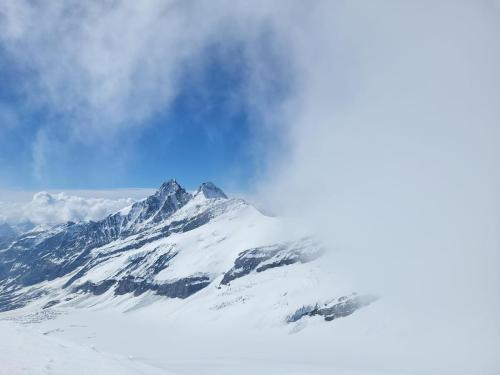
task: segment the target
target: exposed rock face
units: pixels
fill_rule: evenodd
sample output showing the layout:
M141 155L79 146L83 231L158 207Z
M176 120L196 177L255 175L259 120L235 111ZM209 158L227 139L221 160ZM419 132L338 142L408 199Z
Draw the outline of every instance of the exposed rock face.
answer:
M179 298L183 299L188 297L202 289L210 284L211 280L210 275L193 275L193 276L167 282L157 283L151 280L145 280L131 276L124 277L119 280L111 279L106 280L100 283L95 283L88 281L74 288L74 292L92 293L94 295L102 295L116 285L114 292L115 295L133 294L134 296L138 296L148 291L152 291L156 294L172 298Z
M160 189L153 195L149 197L144 201L136 203L136 207L132 206L132 212L140 208L140 213L137 217L136 222L143 222L151 219L155 224L167 218L178 209L187 203L192 198L191 194L187 193L175 180L171 180L161 185ZM133 220L134 216L131 211L127 217L129 220Z
M323 251L321 247L310 238L305 238L298 242L286 243L251 249L241 252L235 261L233 266L229 271L225 273L221 283L225 285L236 279L254 272L261 272L271 268L280 267L297 263L305 263L313 260L320 256Z
M328 303L321 305L317 304L313 305L303 306L287 318L287 322L291 323L299 320L306 316L322 316L326 321L330 321L336 319L348 316L352 314L359 309L368 305L377 300L377 297L366 295L359 296L356 294L351 294L353 295L341 297Z
M105 280L99 283L94 283L90 281L86 281L86 282L78 286L73 289L75 292L92 293L94 295L101 295L103 294L116 284L116 280L110 279L109 280Z
M14 290L3 291L0 295L0 312L7 311L15 309L24 307L28 303L36 300L46 294L45 291L36 288L32 288L21 292Z
M194 276L160 283L155 283L150 281L138 279L131 277L126 277L120 280L115 290L115 295L121 295L133 292L134 296L138 296L148 291L152 291L156 294L172 298L179 298L183 299L188 297L204 288L210 284L211 280L210 275L192 275Z
M9 246L15 239L17 235L16 231L9 225L5 223L4 224L0 224L0 250Z
M53 300L51 301L50 301L43 306L42 309L47 309L52 307L55 306L61 302L58 300Z

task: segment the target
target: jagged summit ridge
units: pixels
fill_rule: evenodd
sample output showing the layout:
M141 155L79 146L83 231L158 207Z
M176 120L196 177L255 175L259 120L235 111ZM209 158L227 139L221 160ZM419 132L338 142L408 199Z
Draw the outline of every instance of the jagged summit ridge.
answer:
M177 181L176 179L171 179L162 183L162 184L157 191L156 191L154 195L159 196L166 196L170 195L183 188Z
M154 195L150 196L144 201L136 203L141 210L140 219L141 217L142 222L151 218L153 222L159 222L168 217L174 212L187 203L192 197L174 178L163 183Z
M123 240L135 235L144 236L148 233L149 239L167 237L174 231L180 232L191 230L208 222L214 217L230 208L230 204L226 206L217 205L218 200L203 206L202 211L195 214L188 210L174 222L169 222L170 218L193 199L193 195L186 191L174 178L163 183L155 193L144 199L135 203L127 209L116 212L99 221L68 223L44 230L39 233L27 233L0 245L5 249L2 254L3 262L0 266L0 290L6 283L26 286L57 278L80 267L92 258L92 250L118 240ZM213 184L202 184L199 190L210 196L226 196L223 192Z
M139 223L150 221L156 223L163 221L195 197L203 197L207 199L226 199L228 198L224 192L212 182L205 182L201 184L194 195L188 192L174 179L170 179L162 184L158 190L152 195L141 201L134 204L127 215L125 222L132 223L130 222Z
M195 196L197 196L201 195L208 199L215 199L219 198L226 199L228 198L226 194L218 187L213 183L211 182L205 182L200 185L200 186L195 194Z
M129 209L121 211L111 216L122 222L122 230L132 231L136 230L138 226L142 228L144 225L160 223L185 205L196 196L202 196L206 198L228 198L222 190L210 182L201 184L194 196L191 194L174 179L171 179L164 182L154 194L140 201L133 204Z

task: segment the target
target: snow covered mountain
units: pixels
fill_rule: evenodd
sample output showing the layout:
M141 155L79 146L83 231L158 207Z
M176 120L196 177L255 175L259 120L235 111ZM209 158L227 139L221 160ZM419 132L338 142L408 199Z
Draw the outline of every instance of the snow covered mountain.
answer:
M9 225L5 223L4 224L0 224L0 248L2 248L6 247L12 243L15 239L17 234L14 228L13 228Z
M35 228L35 225L28 221L20 223L12 224L4 223L0 224L0 249L7 248L10 244L14 242L18 236L31 230Z
M8 241L0 242L0 308L0 312L27 307L41 310L94 306L122 305L125 309L136 308L162 300L166 311L176 304L175 300L186 300L196 311L219 316L249 314L267 319L271 322L295 324L305 316L322 316L326 321L346 316L373 301L374 297L339 292L322 260L326 251L320 243L299 227L292 230L285 220L265 215L243 200L230 198L212 183L203 183L193 195L188 192L173 179L161 185L155 194L97 222L68 223L47 229L36 229L15 237L13 232L7 232Z

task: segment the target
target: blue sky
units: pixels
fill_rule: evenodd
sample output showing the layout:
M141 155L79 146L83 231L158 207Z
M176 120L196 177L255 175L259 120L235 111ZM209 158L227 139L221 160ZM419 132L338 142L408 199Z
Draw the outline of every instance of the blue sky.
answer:
M196 57L176 65L174 74L166 66L164 75L174 75L173 95L139 119L120 119L110 126L105 115L90 120L92 124L82 124L89 116L82 118L81 110L70 107L84 105L77 91L73 104L53 100L41 82L52 77L53 72L47 71L36 62L16 56L22 44L0 48L0 75L2 83L0 87L0 188L36 190L49 189L104 189L128 187L155 187L168 178L175 178L191 189L203 181L212 180L233 190L248 191L263 168L262 145L268 138L275 148L279 148L279 137L273 138L270 131L264 138L258 112L249 100L253 67L248 54L248 41L225 36L209 39L196 53ZM290 75L270 42L273 37L272 32L265 30L254 39L252 49L258 51L260 68L270 77L258 90L261 104L270 109L279 105L286 97L291 85ZM59 84L58 91L73 92L72 79L85 79L72 72L66 83ZM132 108L136 102L127 98L125 105ZM161 63L156 63L157 75L162 76ZM155 90L146 93L154 98ZM34 51L44 53L37 45ZM109 126L110 130L99 131ZM91 112L92 108L83 111Z

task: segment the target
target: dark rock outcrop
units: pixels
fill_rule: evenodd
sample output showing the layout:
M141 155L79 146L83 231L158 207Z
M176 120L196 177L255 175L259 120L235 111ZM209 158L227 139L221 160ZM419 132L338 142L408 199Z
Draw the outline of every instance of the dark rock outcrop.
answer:
M0 224L0 250L6 248L14 241L17 236L17 234L15 230L9 225L5 223L4 224Z
M76 292L91 293L94 295L101 295L103 294L116 284L116 280L111 279L107 279L99 283L94 283L90 281L88 281L74 288L73 291Z
M313 260L319 257L323 251L311 238L305 238L297 242L291 242L256 248L251 249L241 252L235 261L233 266L229 271L224 274L221 284L226 285L236 279L249 274L254 271L258 272L262 272L269 269L289 265L296 263L305 263Z
M378 299L376 297L369 295L364 295L360 296L356 294L353 294L349 296L344 296L326 304L320 305L319 304L303 306L286 318L288 323L296 322L306 316L322 316L326 321L330 321L339 318L345 317L350 315L361 308L367 306Z
M157 283L132 277L126 277L120 280L115 290L115 295L121 295L133 292L134 296L138 296L147 291L153 291L155 294L165 296L171 298L179 298L184 299L203 289L210 284L211 278L207 275L193 275L193 276L165 282Z
M60 303L60 301L58 300L52 300L48 302L41 308L43 309L47 309L52 307Z

